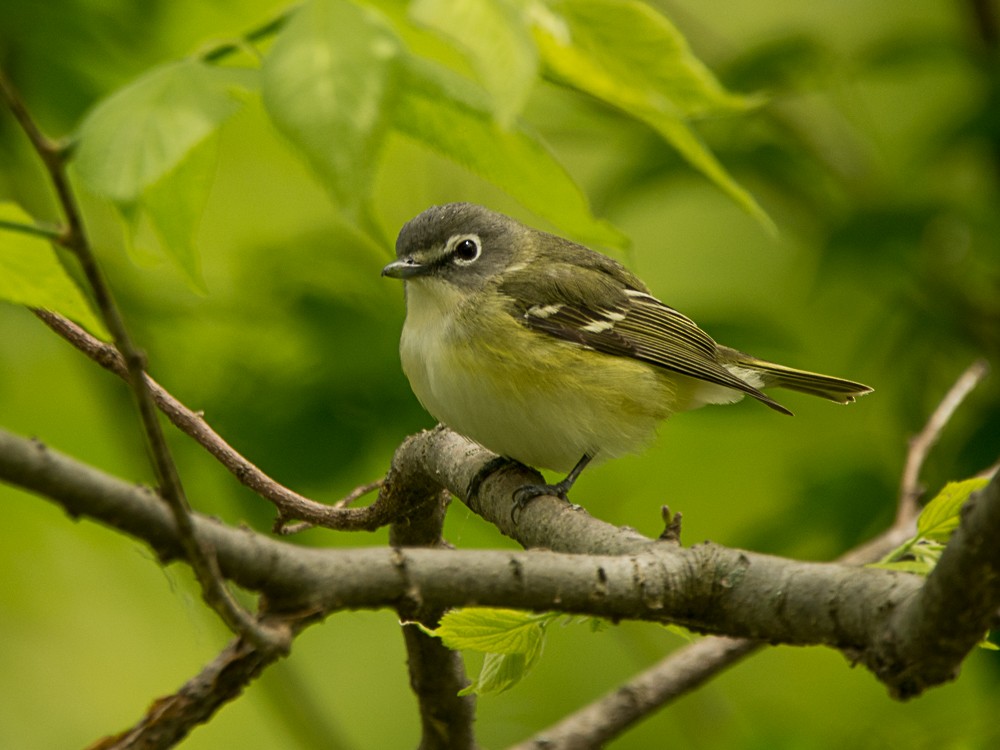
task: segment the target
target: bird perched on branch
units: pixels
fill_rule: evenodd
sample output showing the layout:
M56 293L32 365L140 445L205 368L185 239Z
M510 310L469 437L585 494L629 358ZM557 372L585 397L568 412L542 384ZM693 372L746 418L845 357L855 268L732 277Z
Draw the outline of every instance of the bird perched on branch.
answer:
M659 423L672 414L710 404L732 403L748 395L780 413L792 413L762 390L780 387L847 404L873 389L860 383L771 363L718 344L689 318L655 298L643 282L617 261L564 238L529 227L509 217L472 203L454 203L430 208L403 226L396 243L397 259L384 267L382 275L404 280L407 312L400 343L402 367L419 401L437 420L494 452L530 466L569 473L560 483L523 486L514 496L518 507L542 493L564 497L586 465L639 450L651 440Z

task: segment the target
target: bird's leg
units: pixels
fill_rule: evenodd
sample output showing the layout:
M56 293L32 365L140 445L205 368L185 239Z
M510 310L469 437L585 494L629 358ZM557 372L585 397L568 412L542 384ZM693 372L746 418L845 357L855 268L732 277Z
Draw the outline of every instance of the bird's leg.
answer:
M516 523L515 515L527 505L534 498L544 495L552 495L568 501L568 492L584 469L592 461L593 456L585 453L578 462L564 479L554 484L525 485L517 489L513 495L514 505L512 509L512 519Z

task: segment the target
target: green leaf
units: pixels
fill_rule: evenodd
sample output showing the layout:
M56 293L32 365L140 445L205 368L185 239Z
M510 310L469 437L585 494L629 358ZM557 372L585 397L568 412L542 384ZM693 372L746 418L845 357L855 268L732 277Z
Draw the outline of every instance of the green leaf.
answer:
M728 92L701 61L695 57L683 36L669 20L644 3L633 0L555 0L544 5L536 4L532 7L535 34L545 61L554 72L574 85L585 85L588 91L627 109L653 108L686 117L740 113L757 104L753 99Z
M552 75L563 82L620 109L654 129L688 161L772 232L774 224L752 196L734 180L688 125L689 118L743 112L757 103L753 100L727 92L704 65L692 53L680 32L664 17L636 0L557 0L547 5L532 5L533 29L541 58Z
M948 483L922 510L917 520L917 533L913 538L905 542L883 558L880 562L870 566L903 571L926 575L935 567L960 521L962 507L972 493L982 488L989 482L989 478L973 478L966 480Z
M902 560L900 561L885 561L874 563L869 563L864 567L892 570L926 576L933 570L933 566L930 562L917 560Z
M205 139L242 106L237 92L255 86L256 72L244 69L220 68L191 58L159 66L98 104L83 121L78 132L73 164L80 177L93 192L120 204L139 202L144 191L177 167L193 148Z
M34 235L4 229L0 234L0 298L18 304L55 311L78 322L96 335L107 340L110 336L91 308L85 296L63 267L49 242ZM12 203L0 203L0 220L23 224L32 224L32 218L17 205Z
M521 6L509 0L417 0L411 5L410 12L414 20L434 30L454 44L468 59L480 81L491 97L496 118L503 127L510 127L523 108L537 77L538 67L538 55Z
M971 493L984 487L988 482L988 478L973 478L962 481L950 482L923 508L917 521L917 536L926 539L946 543L959 524L961 508Z
M201 292L206 291L199 254L195 244L195 237L208 197L217 162L218 138L213 135L193 148L177 166L149 187L143 195L142 207L161 241L164 253L177 264L194 289Z
M398 88L396 70L401 48L398 38L376 12L343 0L312 0L302 7L280 32L266 58L262 69L262 88L264 105L275 124L302 152L342 204L354 210L365 200L375 171L377 155L387 131L390 106Z
M500 187L532 211L584 241L620 248L628 245L625 236L607 222L595 219L591 214L585 198L576 184L535 135L520 125L508 130L499 126L492 116L490 108L481 91L447 69L420 58L408 57L403 68L404 80L394 120L397 129Z
M540 649L529 656L521 653L507 654L488 653L485 657L479 674L471 684L457 693L461 696L472 694L495 694L508 690L519 682L528 672L534 664L540 653Z
M541 615L506 609L472 608L447 612L437 629L429 632L439 637L450 649L476 651L486 654L480 674L460 695L475 693L497 693L508 689L521 680L539 659L544 641L545 626L559 615L550 613Z
M429 632L440 638L447 647L456 650L468 650L486 653L529 655L540 649L545 625L556 615L548 614L539 615L516 610L489 608L467 608L447 612L436 629Z

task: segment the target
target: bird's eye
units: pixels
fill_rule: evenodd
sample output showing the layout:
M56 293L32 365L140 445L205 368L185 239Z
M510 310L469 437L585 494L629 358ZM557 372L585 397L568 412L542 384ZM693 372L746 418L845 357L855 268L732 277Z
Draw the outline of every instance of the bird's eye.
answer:
M463 264L469 264L475 261L481 255L481 245L478 238L466 237L456 243L452 255L456 262Z

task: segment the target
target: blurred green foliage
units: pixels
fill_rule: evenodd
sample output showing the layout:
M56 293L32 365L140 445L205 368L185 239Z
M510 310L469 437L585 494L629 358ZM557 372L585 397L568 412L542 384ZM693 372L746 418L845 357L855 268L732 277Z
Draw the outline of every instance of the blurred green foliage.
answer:
M1000 86L995 3L975 1L767 3L678 0L657 4L729 90L768 98L752 112L699 119L692 130L776 223L776 237L692 169L653 127L603 103L579 80L573 87L483 78L475 47L414 27L404 34L406 45L473 91L478 76L501 121L525 107L517 128L540 137L589 199L596 220L558 221L567 211L546 211L546 181L516 197L437 154L428 134L389 129L371 182L370 205L353 218L287 146L253 96L226 117L211 147L219 156L193 236L199 266L172 263L161 247L170 234L151 217L127 213L132 231L123 231L117 209L81 181L86 216L102 262L155 377L278 481L325 500L382 474L401 437L429 424L399 371L396 349L403 310L398 288L378 276L400 224L432 203L470 199L582 239L616 244L612 223L633 241L626 259L661 297L693 317L720 341L769 358L866 382L877 391L849 409L792 397L793 420L748 403L678 416L648 452L588 471L573 497L600 518L658 534L660 504L684 512L684 536L803 558L826 560L889 524L907 442L966 364L981 356L1000 366ZM73 523L43 501L0 486L7 515L0 551L0 747L77 747L136 720L154 697L174 690L215 655L226 635L200 604L186 569L161 570L142 546L88 523ZM827 650L778 648L754 658L632 730L612 746L716 748L995 747L1000 735L995 722L996 656L974 653L957 682L904 705L891 702L873 678ZM153 70L257 27L286 6L261 0L175 1L6 0L0 30L0 61L46 132L72 133L97 103ZM413 745L419 727L394 614L379 612L341 614L302 636L293 653L185 743L185 747L396 747ZM122 385L59 341L23 308L0 307L0 423L128 479L151 479L127 394ZM656 626L626 623L601 633L550 627L544 657L518 688L479 700L478 732L484 747L514 742L604 692L680 644ZM930 491L992 465L1000 451L1000 389L995 375L970 396L932 453L923 476ZM171 435L188 493L198 510L266 530L273 514L184 436ZM21 133L0 114L0 198L43 220L59 217L49 188ZM448 512L447 537L464 547L510 544L458 504ZM309 544L383 544L385 533L357 536L312 531L298 541ZM376 3L402 34L405 2ZM485 119L481 138L506 131ZM422 13L432 19L444 4L424 2ZM471 101L455 117L481 118Z

